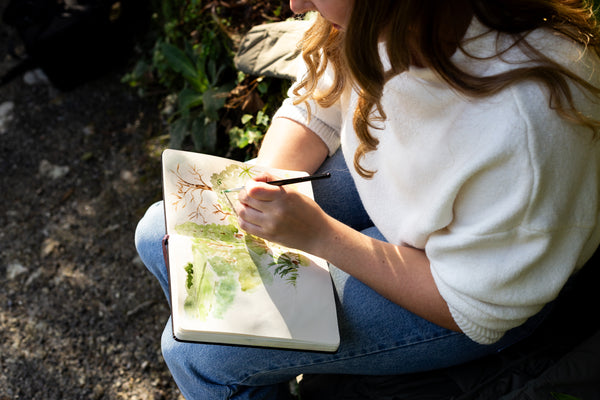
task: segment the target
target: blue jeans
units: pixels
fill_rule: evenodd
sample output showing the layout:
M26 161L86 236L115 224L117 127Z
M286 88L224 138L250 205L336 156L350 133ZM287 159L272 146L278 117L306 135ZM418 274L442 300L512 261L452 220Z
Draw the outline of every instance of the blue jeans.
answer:
M273 399L284 398L285 386L280 385L300 374L363 374L382 375L411 373L457 365L498 351L529 335L542 319L544 313L532 318L525 324L508 332L499 342L491 345L478 345L463 334L447 330L423 319L384 298L359 281L331 265L331 274L335 286L341 343L337 353L326 353L178 342L173 339L170 319L167 323L162 338L162 351L167 364L185 399ZM337 153L324 163L320 170L332 172L332 179L313 182L315 198L324 210L336 218L372 237L385 240L371 222L362 205L341 154ZM149 208L136 230L136 246L145 265L156 276L168 298L168 283L161 245L165 230L163 208L160 201Z

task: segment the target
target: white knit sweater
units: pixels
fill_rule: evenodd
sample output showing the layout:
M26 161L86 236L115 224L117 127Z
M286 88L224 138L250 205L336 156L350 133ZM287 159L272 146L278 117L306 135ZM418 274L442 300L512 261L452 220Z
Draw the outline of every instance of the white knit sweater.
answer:
M365 207L373 221L390 243L424 249L430 261L434 279L458 326L473 340L480 343L492 343L501 338L506 331L521 324L556 297L567 280L591 255L600 241L600 146L591 142L591 130L567 122L548 107L548 90L533 82L515 85L487 99L468 99L452 90L430 70L415 68L394 78L386 85L382 102L387 118L379 130L371 130L380 142L377 150L368 154L361 165L376 172L374 179L363 179L350 168ZM358 142L352 127L352 117L358 95L350 91L333 107L322 109L311 103L312 119L308 121L305 107L287 100L275 116L293 119L307 126L321 137L332 154L340 145L350 167ZM546 30L531 33L528 40L542 51L585 78L600 84L600 61L568 41ZM475 60L458 51L452 58L461 68L484 76L515 68L524 55L516 48L506 52L501 59ZM492 56L498 47L507 49L511 41L488 31L475 20L466 34L465 49L475 56ZM592 103L576 91L576 99L581 111L600 119L600 105ZM389 63L381 51L384 65Z

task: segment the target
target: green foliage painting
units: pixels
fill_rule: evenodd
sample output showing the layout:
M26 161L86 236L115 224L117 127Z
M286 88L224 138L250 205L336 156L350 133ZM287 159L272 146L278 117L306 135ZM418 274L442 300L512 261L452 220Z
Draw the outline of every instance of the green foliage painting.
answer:
M271 285L276 278L293 288L296 284L300 268L310 265L308 259L303 255L267 242L262 239L245 233L239 228L233 207L237 193L223 193L224 189L241 186L247 180L257 175L252 166L232 164L207 178L200 167L192 166L185 170L178 164L170 172L176 189L171 195L172 201L171 205L187 214L188 221L177 224L174 228L177 234L193 238L191 242L193 260L181 266L172 266L185 269L186 275L185 283L187 294L183 309L192 317L201 320L209 318L222 318L240 293L252 291L261 285Z

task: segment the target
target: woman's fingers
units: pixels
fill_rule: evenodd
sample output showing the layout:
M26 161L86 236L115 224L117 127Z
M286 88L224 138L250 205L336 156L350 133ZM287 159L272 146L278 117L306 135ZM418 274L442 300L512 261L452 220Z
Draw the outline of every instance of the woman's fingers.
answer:
M247 184L246 189L240 191L238 197L239 203L236 211L240 220L240 227L250 233L258 235L266 238L276 236L281 227L286 225L291 212L290 208L292 199L285 189L280 187L270 185L260 182L252 182Z
M314 201L289 187L270 185L264 182L249 181L244 189L237 194L239 202L236 208L240 228L246 232L289 247L305 250L309 248L322 227L324 214Z
M246 184L246 188L239 192L238 197L239 202L236 208L236 212L239 218L240 227L249 233L261 236L266 235L265 228L273 225L275 214L273 209L274 201L277 197L282 195L281 188L267 185L263 182L256 182L252 181Z

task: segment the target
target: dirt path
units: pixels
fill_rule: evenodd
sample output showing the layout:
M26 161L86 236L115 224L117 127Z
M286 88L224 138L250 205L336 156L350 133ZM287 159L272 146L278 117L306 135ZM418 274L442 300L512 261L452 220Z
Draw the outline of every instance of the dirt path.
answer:
M160 197L159 156L159 137L163 134L155 104L150 100L143 101L121 84L117 73L63 94L44 82L27 83L19 78L0 90L0 399L176 399L181 398L160 355L160 335L169 312L159 287L137 258L133 240L135 226L147 206ZM14 62L0 45L0 74ZM12 34L0 23L0 44Z

